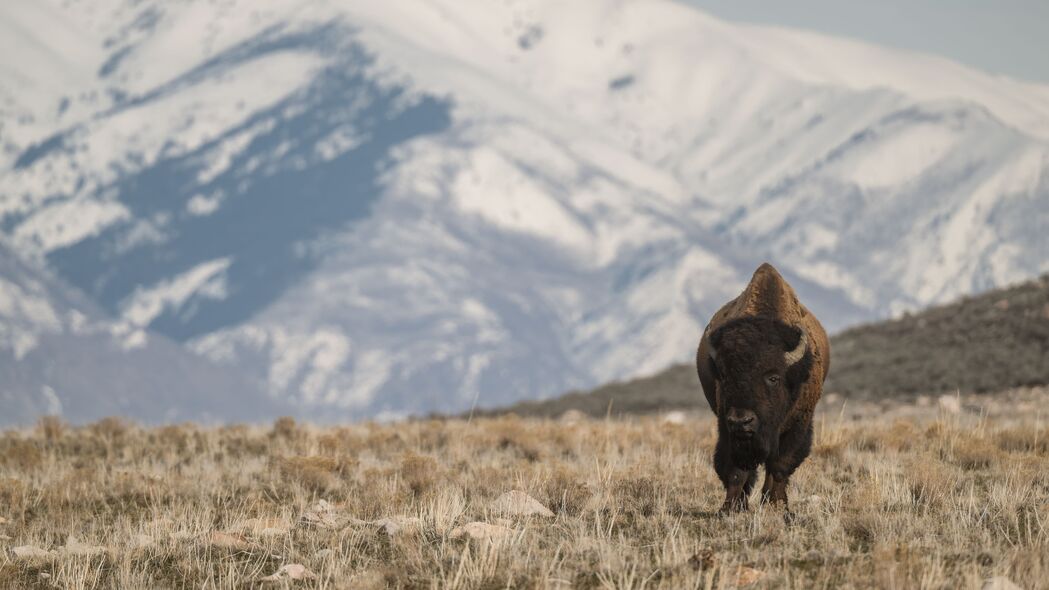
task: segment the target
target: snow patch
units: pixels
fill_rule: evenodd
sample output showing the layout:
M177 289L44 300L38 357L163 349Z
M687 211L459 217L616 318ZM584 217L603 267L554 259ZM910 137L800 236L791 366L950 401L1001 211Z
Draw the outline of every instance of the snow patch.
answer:
M232 262L231 258L225 257L202 263L170 280L166 280L147 288L139 287L122 305L122 317L136 326L147 326L167 309L178 309L194 295L218 300L226 299L227 291L225 272Z
M219 194L214 194L210 196L206 196L202 194L196 194L187 201L186 210L191 214L197 216L206 216L211 214L218 210L222 199Z
M122 204L112 201L100 201L92 199L77 199L43 207L18 226L12 237L17 245L29 252L38 251L47 252L76 243L84 239L98 234L110 225L126 220L130 217L130 213Z
M589 232L574 218L572 213L550 193L549 188L537 185L533 178L525 174L513 163L501 154L489 148L480 148L471 152L468 166L459 173L453 182L451 190L456 203L466 213L477 215L491 223L508 230L529 234L538 238L550 240L574 249L586 248L590 240Z
M843 163L843 177L865 188L871 189L907 183L932 167L957 143L959 135L943 125L917 125L913 124L900 129L893 129L885 135L877 138L868 149L854 152L850 160Z

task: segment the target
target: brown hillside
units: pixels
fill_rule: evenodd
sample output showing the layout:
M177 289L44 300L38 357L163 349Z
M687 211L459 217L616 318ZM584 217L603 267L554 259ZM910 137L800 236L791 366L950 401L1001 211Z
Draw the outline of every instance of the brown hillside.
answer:
M1049 384L1049 274L1037 280L971 297L892 320L855 327L832 337L832 368L824 391L852 397L911 396L926 393L955 392L992 392L1020 386ZM608 384L587 392L572 392L556 399L522 403L493 413L510 411L523 415L557 416L571 408L592 415L646 413L675 409L706 408L693 364L676 365L650 377Z

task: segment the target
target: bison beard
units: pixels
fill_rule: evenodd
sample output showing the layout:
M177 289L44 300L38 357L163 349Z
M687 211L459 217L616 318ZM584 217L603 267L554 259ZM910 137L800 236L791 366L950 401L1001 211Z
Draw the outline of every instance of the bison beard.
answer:
M771 264L760 265L741 294L721 307L710 320L697 348L697 372L706 399L717 416L719 434L714 457L714 466L725 487L724 511L746 510L748 497L756 481L758 465L766 466L762 500L786 505L788 479L809 454L812 441L812 416L822 392L822 386L830 367L830 345L822 325L799 300L793 289Z

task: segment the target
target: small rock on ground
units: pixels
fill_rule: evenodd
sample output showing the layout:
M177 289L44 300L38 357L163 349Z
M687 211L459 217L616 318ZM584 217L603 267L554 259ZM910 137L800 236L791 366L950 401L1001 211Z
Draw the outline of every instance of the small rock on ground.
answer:
M52 551L45 550L31 545L25 545L11 548L7 551L12 559L26 561L45 559L51 558L54 554Z
M687 416L683 411L675 410L676 411L671 411L664 414L662 420L664 424L683 425L687 420Z
M588 419L587 415L581 411L576 409L569 409L562 414L559 418L559 422L566 424L575 424L583 422Z
M390 518L384 518L371 522L370 524L378 527L378 532L391 537L404 532L418 531L422 525L421 519L417 517L394 517Z
M212 547L234 551L247 551L255 548L256 546L241 535L222 532L218 531L213 531L209 537L209 543Z
M311 580L316 578L315 574L303 565L299 564L288 564L281 567L272 575L261 578L261 581L268 582L280 582L286 580Z
M313 526L326 529L338 529L343 527L349 520L339 513L336 508L327 501L322 499L305 511L300 519L300 523L307 526Z
M951 414L958 414L961 410L961 402L958 396L945 394L940 396L938 399L938 406L945 412Z
M554 513L534 498L522 491L518 490L511 490L498 497L493 503L492 508L497 513L515 516L532 516L553 517Z
M486 539L491 540L503 538L512 533L512 529L503 526L480 522L471 522L454 529L450 532L450 538L460 538L466 536L475 539L481 540Z
M70 535L67 540L66 544L58 551L63 555L87 557L99 555L106 553L106 548L102 546L96 546L82 543Z

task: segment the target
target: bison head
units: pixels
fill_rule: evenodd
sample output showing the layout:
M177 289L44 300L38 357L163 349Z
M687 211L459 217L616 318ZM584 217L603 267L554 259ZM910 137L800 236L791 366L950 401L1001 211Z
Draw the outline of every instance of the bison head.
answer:
M763 461L777 446L781 423L797 399L802 385L808 378L812 365L812 356L806 335L802 329L772 318L749 317L730 321L713 332L710 337L710 371L716 380L718 424L721 434L731 437L740 459L746 463Z

